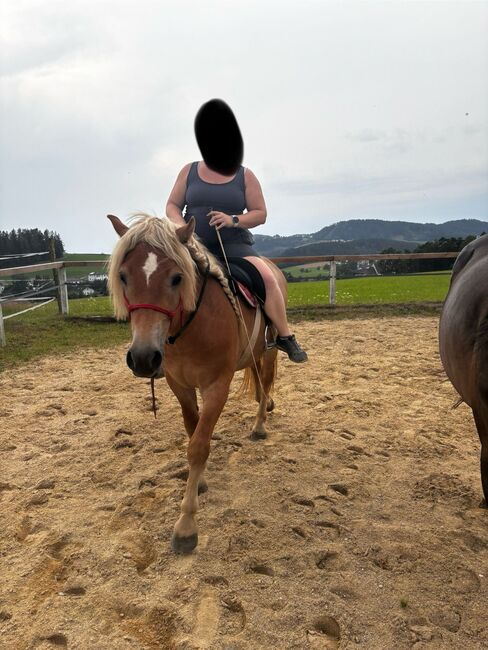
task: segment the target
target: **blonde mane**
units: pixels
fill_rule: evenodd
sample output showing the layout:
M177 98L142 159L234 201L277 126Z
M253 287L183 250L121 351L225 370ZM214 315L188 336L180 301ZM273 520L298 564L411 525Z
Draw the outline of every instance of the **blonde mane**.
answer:
M132 217L133 224L118 241L110 258L108 268L108 286L116 318L120 320L127 318L128 314L124 299L123 286L119 276L119 270L127 253L139 243L143 242L159 250L167 257L173 260L182 271L181 294L183 309L191 311L195 308L197 297L197 271L206 272L207 260L210 265L210 274L218 280L237 314L238 310L235 298L230 289L228 282L218 261L194 235L185 245L181 243L176 234L177 226L167 218L160 218L144 214L137 214Z

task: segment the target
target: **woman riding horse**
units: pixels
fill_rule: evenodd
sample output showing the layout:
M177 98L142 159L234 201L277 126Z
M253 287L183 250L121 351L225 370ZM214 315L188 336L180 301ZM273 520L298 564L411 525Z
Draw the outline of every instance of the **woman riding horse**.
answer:
M202 106L195 119L195 132L204 160L187 164L179 173L166 205L166 216L177 225L185 225L192 216L196 219L196 233L202 242L220 261L224 262L218 231L228 260L247 270L251 277L256 276L261 289L265 312L277 329L276 347L287 353L291 360L298 363L307 361L307 354L300 346L291 332L287 320L285 302L275 275L267 264L253 249L253 238L248 229L263 224L266 220L266 206L259 181L250 169L242 167L243 144L238 124L229 106L220 100L211 100ZM186 205L185 218L182 212Z
M251 435L254 440L266 438L266 414L273 410L274 404L271 394L276 374L277 349L266 347L265 324L259 312L233 295L221 266L193 235L195 220L191 218L188 224L177 227L169 220L140 214L129 228L113 215L108 216L120 238L110 259L108 282L116 316L120 319L130 318L132 339L127 355L127 364L136 376L152 378L165 376L168 384L180 403L185 427L189 438L188 451L189 473L180 516L175 525L171 546L178 552L192 552L198 541L196 515L198 508L198 492L205 489L204 474L213 431L227 399L231 382L236 370L244 369L248 385L259 405ZM278 268L270 263L282 292L286 295L286 280ZM201 404L197 402L196 388L200 392ZM253 332L249 340L241 334Z

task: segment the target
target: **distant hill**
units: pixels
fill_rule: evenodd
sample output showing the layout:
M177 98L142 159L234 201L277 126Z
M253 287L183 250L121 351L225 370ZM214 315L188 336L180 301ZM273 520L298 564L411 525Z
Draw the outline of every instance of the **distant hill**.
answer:
M336 223L310 234L299 234L288 236L280 236L254 235L258 252L267 256L316 255L337 253L350 254L362 252L371 253L379 252L388 247L413 249L418 244L444 237L464 237L488 232L488 222L472 219L452 220L441 224L425 223L416 223L404 221L390 221L375 219L353 219Z
M292 247L285 250L279 255L283 257L343 254L369 254L376 253L388 248L398 248L402 250L412 251L418 246L418 242L412 242L402 241L400 246L398 240L374 238L372 239L356 239L348 241L318 242L305 244L297 247Z

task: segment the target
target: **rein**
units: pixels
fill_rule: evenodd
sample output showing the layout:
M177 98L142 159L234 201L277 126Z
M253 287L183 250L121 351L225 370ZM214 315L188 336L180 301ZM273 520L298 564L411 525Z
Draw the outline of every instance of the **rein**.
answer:
M239 311L240 323L245 332L248 346L253 361L254 367L261 389L267 400L269 400L269 396L265 391L254 353L249 334L246 325L239 299L236 299ZM215 225L215 229L229 275L232 279L232 274L223 243L219 230Z

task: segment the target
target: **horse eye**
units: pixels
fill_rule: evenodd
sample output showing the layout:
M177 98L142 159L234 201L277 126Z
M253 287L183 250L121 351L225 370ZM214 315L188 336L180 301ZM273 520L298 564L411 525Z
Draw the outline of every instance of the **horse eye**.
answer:
M173 287L177 286L181 283L182 279L182 275L177 275L172 278L171 284Z
M119 275L119 277L122 283L125 285L127 284L127 280L126 275L122 272L120 272Z

